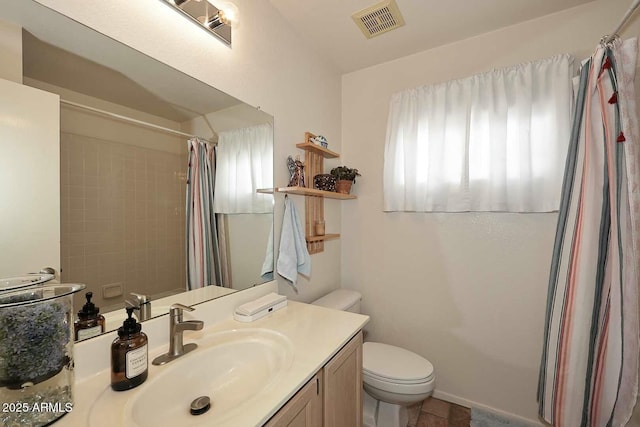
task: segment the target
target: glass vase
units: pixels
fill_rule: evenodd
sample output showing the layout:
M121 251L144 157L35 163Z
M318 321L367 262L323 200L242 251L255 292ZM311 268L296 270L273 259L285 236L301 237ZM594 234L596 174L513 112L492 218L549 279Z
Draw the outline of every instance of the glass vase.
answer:
M73 294L85 288L83 284L66 284L43 286L0 294L0 402L2 406L0 413L0 425L5 427L22 426L43 426L51 423L72 410L73 402Z

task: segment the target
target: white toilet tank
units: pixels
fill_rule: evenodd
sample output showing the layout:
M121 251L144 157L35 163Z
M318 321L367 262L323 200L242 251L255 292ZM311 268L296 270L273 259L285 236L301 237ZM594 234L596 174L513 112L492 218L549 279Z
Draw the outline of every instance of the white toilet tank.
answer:
M361 293L352 290L342 289L338 289L318 299L311 303L312 304L334 309L356 313L360 313L361 304Z

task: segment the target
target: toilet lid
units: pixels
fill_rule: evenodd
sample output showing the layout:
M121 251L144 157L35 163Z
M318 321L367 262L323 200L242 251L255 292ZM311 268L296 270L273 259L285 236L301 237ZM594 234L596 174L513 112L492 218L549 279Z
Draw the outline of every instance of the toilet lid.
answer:
M372 342L365 342L363 345L363 368L364 374L380 379L393 382L410 383L416 383L425 382L429 380L433 377L434 369L433 365L426 359L412 352L405 349L385 344Z

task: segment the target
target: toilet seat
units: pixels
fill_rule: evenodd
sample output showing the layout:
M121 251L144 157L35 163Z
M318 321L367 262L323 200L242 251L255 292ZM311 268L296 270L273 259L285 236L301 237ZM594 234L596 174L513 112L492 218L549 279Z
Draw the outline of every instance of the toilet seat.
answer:
M432 377L429 381L413 384L403 384L394 382L384 381L364 374L363 379L364 389L370 392L372 388L379 390L386 393L390 393L398 396L405 395L407 396L412 395L420 395L431 392L435 385L435 377Z
M384 382L397 384L408 385L422 384L431 381L433 378L433 374L426 378L417 379L411 380L403 380L388 378L377 375L370 372L363 372L363 375L367 377L375 380Z
M428 360L408 350L401 348L381 343L371 342L365 342L363 345L363 372L365 377L378 382L402 385L417 385L427 383L434 379L434 367Z

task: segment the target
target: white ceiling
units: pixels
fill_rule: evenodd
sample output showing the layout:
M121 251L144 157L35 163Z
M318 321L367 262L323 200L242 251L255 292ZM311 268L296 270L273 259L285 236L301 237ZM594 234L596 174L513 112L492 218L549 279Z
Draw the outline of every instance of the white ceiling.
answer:
M270 0L273 4L298 33L307 39L323 57L331 61L343 72L349 72L471 37L593 1L588 0L395 0L407 24L403 27L367 40L352 20L351 15L356 12L379 2L379 0Z

